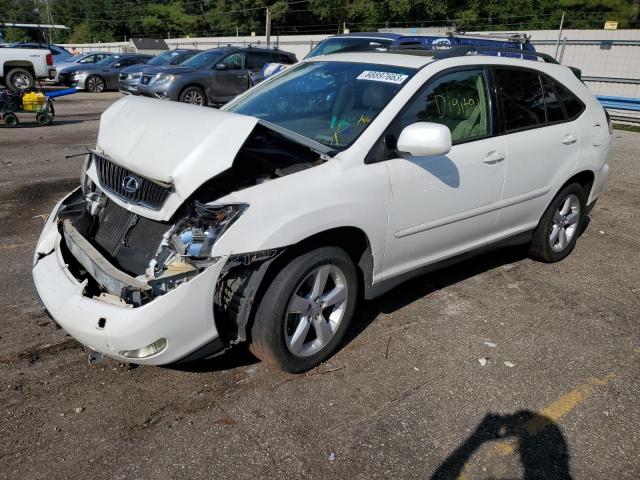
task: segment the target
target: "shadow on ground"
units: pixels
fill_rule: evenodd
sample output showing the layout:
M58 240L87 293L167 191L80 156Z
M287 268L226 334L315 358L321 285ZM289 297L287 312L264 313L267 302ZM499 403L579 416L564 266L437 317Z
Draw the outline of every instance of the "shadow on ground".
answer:
M568 446L558 425L547 417L524 409L512 415L487 414L472 434L442 463L431 477L431 480L454 480L466 477L465 472L473 455L487 442L501 441L501 448L492 450L484 457L488 464L489 470L506 455L512 452L519 455L523 473L522 478L526 480L571 480ZM515 441L514 445L506 443L506 441ZM496 454L491 458L491 452Z

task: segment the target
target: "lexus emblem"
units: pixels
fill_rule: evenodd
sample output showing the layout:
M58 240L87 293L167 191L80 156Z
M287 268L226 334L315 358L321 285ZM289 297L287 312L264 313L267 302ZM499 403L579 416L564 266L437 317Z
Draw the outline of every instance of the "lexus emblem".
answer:
M122 181L122 187L125 191L129 193L133 193L137 192L140 187L140 182L138 178L134 176L130 175L125 177Z

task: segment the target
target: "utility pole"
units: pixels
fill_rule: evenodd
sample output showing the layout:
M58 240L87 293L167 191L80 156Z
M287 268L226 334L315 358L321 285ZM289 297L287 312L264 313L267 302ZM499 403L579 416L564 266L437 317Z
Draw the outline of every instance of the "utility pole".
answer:
M563 24L565 16L565 12L563 10L560 23L558 36L554 58L557 59L558 55L558 52L562 34L563 28Z
M52 30L51 25L52 27L53 21L52 16L50 8L50 1L52 0L46 0L47 16L50 27L48 28L48 32L49 44L53 44L52 37Z
M270 46L271 28L271 12L269 8L266 8L266 43L268 48Z

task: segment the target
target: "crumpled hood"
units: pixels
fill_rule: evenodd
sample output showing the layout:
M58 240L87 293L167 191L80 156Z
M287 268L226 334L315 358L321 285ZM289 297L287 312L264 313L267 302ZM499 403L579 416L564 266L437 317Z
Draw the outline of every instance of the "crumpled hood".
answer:
M116 102L102 114L97 144L97 150L118 164L146 178L172 184L180 201L184 201L204 182L231 167L238 152L258 121L254 117L202 107L141 97L127 96Z

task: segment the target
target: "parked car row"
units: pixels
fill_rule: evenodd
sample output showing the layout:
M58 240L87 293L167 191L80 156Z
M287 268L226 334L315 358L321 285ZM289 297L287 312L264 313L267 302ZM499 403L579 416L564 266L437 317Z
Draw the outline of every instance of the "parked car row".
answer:
M129 53L90 52L72 57L59 64L53 74L53 78L58 84L96 93L108 90L119 90L123 93L177 101L199 105L220 104L225 103L262 80L265 65L274 63L288 65L298 63L294 54L275 49L227 46L206 50L180 49L170 50L155 56Z
M294 54L273 49L229 46L206 50L177 65L169 64L161 66L143 69L136 92L127 89L128 85L126 79L121 79L120 90L126 93L132 93L155 98L178 101L198 105L221 104L229 101L263 79L261 74L264 66L274 62L288 64L298 63Z

